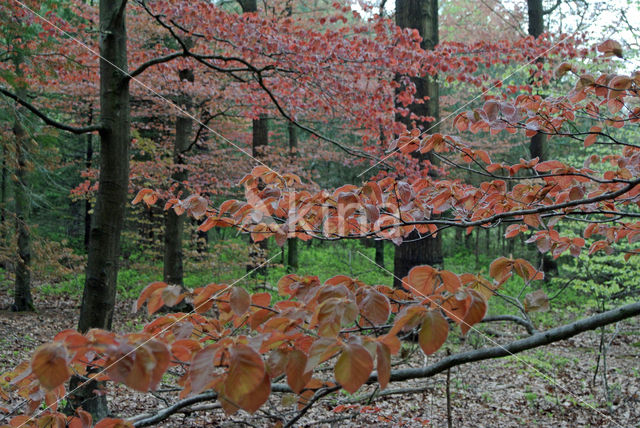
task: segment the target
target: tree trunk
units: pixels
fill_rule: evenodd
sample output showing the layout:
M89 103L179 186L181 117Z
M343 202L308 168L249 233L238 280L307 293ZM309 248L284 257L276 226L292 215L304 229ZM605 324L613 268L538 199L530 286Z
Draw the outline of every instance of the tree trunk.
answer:
M6 206L7 184L7 160L8 152L6 142L2 142L2 151L3 155L2 164L2 170L0 188L0 222L4 225L6 218ZM3 229L2 233L3 233L2 237L5 238L6 231Z
M184 216L179 216L172 210L167 210L165 216L164 263L164 280L167 284L183 285L183 252L182 243L184 227ZM177 117L176 122L176 131L173 156L174 170L172 174L172 182L179 183L175 189L175 194L184 193L184 186L181 184L188 179L188 174L186 170L180 166L184 165L184 151L189 147L193 121L189 116L182 115ZM192 70L180 70L180 80L194 81L194 76ZM190 103L188 97L181 96L178 102L186 111L190 108Z
M381 266L384 266L384 241L382 240L376 240L374 241L375 253L375 263Z
M28 138L17 116L14 123L13 132L15 137L17 165L15 171L14 187L15 203L15 216L17 239L17 256L15 273L14 296L14 303L12 307L13 311L29 311L34 309L31 293L31 267L30 235L27 222L29 217L30 204L28 200L28 176L26 155L28 148ZM18 95L24 99L24 90L19 90Z
M111 329L115 304L120 251L120 237L124 221L129 182L130 122L129 80L124 73L128 71L127 58L127 42L125 18L126 0L100 0L99 8L100 20L100 106L102 129L100 133L100 171L97 196L91 226L85 284L81 306L78 331L85 332L92 328ZM71 380L69 390L74 392L69 397L69 407L73 408L80 405L97 420L105 418L108 414L106 395L93 392L102 387L101 383L93 381L83 385L83 379L75 376Z
M31 258L29 229L27 224L29 215L30 204L28 200L28 185L27 156L29 139L20 121L20 106L16 106L16 112L14 121L13 132L15 140L16 158L16 163L14 183L15 211L15 223L17 238L17 255L15 272L14 295L14 303L12 307L13 311L28 311L34 309L31 293L31 279L30 272ZM19 83L17 93L22 99L26 98L26 88L21 67L23 63L23 56L18 52L13 59L16 76Z
M100 110L103 129L100 133L100 165L99 186L91 229L84 291L78 328L82 333L92 328L110 329L112 325L120 250L120 240L128 192L130 139L130 120L129 81L123 73L127 71L127 55L125 18L126 0L100 0L100 8Z
M258 119L254 119L252 123L252 157L259 158L264 154L263 149L268 146L268 119L261 115ZM251 242L249 250L249 263L247 266L247 271L252 271L265 259L265 255L268 247L268 241L264 240L257 243ZM255 13L258 11L256 0L238 0L244 13ZM263 275L266 271L265 265L255 270Z
M544 31L544 12L542 0L527 0L528 16L528 34L533 36L536 38L540 36Z
M287 270L290 271L296 270L298 267L298 238L291 238L287 240L288 247ZM288 124L289 152L289 157L293 163L297 155L298 140L297 137L297 130L295 126L291 121Z
M542 0L527 0L528 14L528 34L534 37L537 38L544 32L544 12ZM540 161L546 160L546 153L545 149L546 135L538 133L530 138L530 155L532 159L538 157ZM536 62L542 62L541 57Z
M434 265L442 265L443 260L440 233L435 237L420 238L418 233L413 231L400 246L396 247L394 258L394 287L400 287L402 279L412 267L423 264ZM421 46L425 49L433 49L438 43L438 0L396 0L396 24L403 28L413 28L418 30L423 39ZM420 99L426 96L430 99L422 104L411 104L410 111L419 116L432 117L436 120L432 129L430 123L415 125L424 129L430 129L430 133L437 132L439 119L439 92L437 78L426 76L425 77L411 79L416 86L415 98ZM400 118L409 128L412 126L409 117ZM426 159L430 159L429 155Z
M89 196L87 196L84 206L85 210L84 215L84 241L85 251L88 251L89 247L90 236L91 226L91 202ZM85 166L87 170L91 168L92 164L93 156L93 134L90 133L86 135L86 151ZM93 114L93 109L91 108L89 112L89 123L92 124Z

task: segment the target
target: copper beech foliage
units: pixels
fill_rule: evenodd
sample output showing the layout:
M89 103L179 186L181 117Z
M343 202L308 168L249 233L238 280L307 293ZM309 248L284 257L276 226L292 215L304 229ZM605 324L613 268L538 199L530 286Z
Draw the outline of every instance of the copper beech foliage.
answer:
M640 224L633 220L640 193L640 147L632 142L619 141L609 130L640 122L640 109L637 105L640 86L640 71L630 75L579 75L574 88L565 96L542 98L536 95L520 95L513 101L489 97L480 108L457 115L454 126L460 131L497 133L503 131L514 133L522 129L527 137L539 132L580 141L586 147L596 143L614 147L606 156L588 155L581 165L571 165L559 160L521 160L516 164L493 162L486 150L473 148L458 135L425 134L415 130L405 133L390 148L403 152L431 152L453 168L465 168L488 179L477 186L458 179L425 177L400 179L388 176L359 185L344 185L335 190L307 191L295 174L281 174L265 166L258 166L241 180L245 191L245 200L228 200L216 208L206 207L203 198L193 195L183 201L174 200L167 203L178 212L194 208L197 215L207 214L199 229L205 231L213 227L237 227L249 233L256 242L273 236L280 246L289 238L310 239L337 239L366 237L391 240L398 245L413 229L426 236L448 227L491 227L503 222L508 224L505 235L509 239L530 232L527 242L535 243L541 252L550 252L555 259L568 250L574 257L580 254L589 238L602 236L590 245L589 254L601 250L613 252L612 245L623 240L633 243L640 239ZM562 236L555 226L566 216L585 216L583 236ZM596 123L586 131L575 131L575 117L582 117ZM598 46L600 52L614 56L618 46L610 40ZM136 201L155 198L153 190L145 189L137 196ZM562 74L572 70L572 66L561 65ZM589 222L593 216L599 216L606 221ZM638 252L632 250L626 253L627 258Z
M269 293L250 293L238 285L210 284L187 292L162 282L155 282L145 288L134 305L136 312L145 305L150 315L165 305L174 305L187 298L194 306L194 312L163 315L148 323L141 332L126 335L95 329L83 335L71 329L58 333L53 342L38 347L30 362L21 364L11 373L5 374L3 380L28 401L31 413L44 402L52 408L31 425L39 426L45 418L67 421L57 410L57 400L65 396L65 383L73 373L99 380L113 380L139 391L155 390L169 368L178 368L181 398L214 388L226 413L233 415L239 408L254 413L270 396L272 379L283 375L303 406L318 388L337 385L352 393L364 385L375 368L381 388L387 387L391 370L391 356L399 353L402 336L417 327L420 346L426 355L436 352L445 342L452 324L459 325L464 334L485 316L488 298L513 272L527 281L541 279L541 275L524 260L502 259L491 267L492 280L470 274L460 275L426 266L414 267L404 279L406 290L370 285L343 275L332 277L322 284L316 276L287 275L277 283L280 300L274 301ZM333 358L335 383L316 377L313 372L320 364ZM100 428L129 426L123 420L109 419L100 422ZM79 411L74 427L91 426L87 414ZM29 421L28 416L17 416L10 422L10 426L18 426Z
M429 266L415 266L404 279L405 290L367 284L341 274L321 283L316 276L287 275L278 282L279 301L267 293L250 293L238 285L211 284L188 291L159 281L146 287L135 304L136 311L146 305L149 314L187 299L194 305L194 312L162 315L145 325L142 332L123 335L95 329L83 334L68 329L37 349L30 362L23 363L0 380L3 386L16 389L34 413L44 402L49 408L43 415L14 417L8 426L90 426L88 415L80 410L70 418L57 412L58 400L66 395L65 383L72 373L98 380L114 380L141 392L155 389L169 368L180 375L181 398L213 388L227 415L242 409L254 413L270 397L272 380L283 376L303 407L318 388L340 386L351 393L360 389L375 369L382 389L390 382L391 356L399 352L402 338L415 328L424 354L435 353L446 341L451 325L466 334L486 314L489 297L514 274L528 283L544 276L526 260L501 257L490 263L489 278L471 273L459 274ZM621 149L603 157L591 155L578 167L559 161L521 160L517 165L493 162L487 152L470 146L460 136L407 131L391 147L402 152L432 152L454 167L464 167L488 178L477 187L457 179L424 177L403 180L392 177L316 192L307 191L298 177L259 166L242 179L246 200L228 200L215 209L201 195L169 200L164 208L204 219L199 229L234 226L248 232L256 242L273 236L281 246L288 238L310 239L379 238L399 243L414 230L426 236L446 227L488 227L506 220L508 238L528 231L541 252L579 254L592 235L602 236L588 251L609 250L622 239L636 243L640 229L629 214L639 203L640 146L619 142L605 130L640 122L640 107L633 107L640 87L640 73L629 76L580 74L571 93L559 98L520 95L514 100L488 96L482 107L456 116L457 131L516 132L521 128L528 137L538 132L578 139L587 147L601 141ZM553 227L567 215L598 215L619 221L587 223L583 237L563 236ZM143 189L133 201L152 205L160 199L153 189ZM597 122L585 133L569 126L579 115ZM621 55L619 44L609 40L596 48L602 55ZM330 359L335 379L320 378L313 370ZM132 426L121 419L105 419L97 424L99 428ZM532 294L526 302L530 310L545 305L545 298ZM557 68L558 77L575 69L570 63Z

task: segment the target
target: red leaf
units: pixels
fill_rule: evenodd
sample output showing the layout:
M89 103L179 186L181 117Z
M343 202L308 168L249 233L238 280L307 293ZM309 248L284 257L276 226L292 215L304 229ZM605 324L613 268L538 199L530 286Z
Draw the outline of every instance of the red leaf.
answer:
M298 350L294 350L288 353L287 359L288 359L286 367L287 384L295 393L299 394L307 383L310 381L312 375L312 371L305 372L308 358L304 353Z

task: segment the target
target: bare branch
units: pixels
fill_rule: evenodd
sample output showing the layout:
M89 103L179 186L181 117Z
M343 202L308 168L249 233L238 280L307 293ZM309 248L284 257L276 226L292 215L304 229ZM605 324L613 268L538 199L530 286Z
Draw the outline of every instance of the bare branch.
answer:
M144 63L139 66L132 72L127 74L123 79L128 80L132 79L143 73L147 69L153 66L171 61L177 58L186 56L186 52L180 51L182 52L174 52L170 54L152 59Z
M500 315L496 316L492 316L486 317L480 321L483 323L504 321L508 321L513 322L522 326L526 328L527 332L530 334L534 334L537 332L534 326L528 320L512 315Z
M550 14L557 8L561 5L562 1L563 0L557 0L554 6L551 7L542 11L543 15L547 15Z
M62 130L76 134L84 134L103 130L103 125L93 125L82 127L75 127L56 121L48 116L32 104L10 91L0 86L0 93L14 100L32 112L48 125Z

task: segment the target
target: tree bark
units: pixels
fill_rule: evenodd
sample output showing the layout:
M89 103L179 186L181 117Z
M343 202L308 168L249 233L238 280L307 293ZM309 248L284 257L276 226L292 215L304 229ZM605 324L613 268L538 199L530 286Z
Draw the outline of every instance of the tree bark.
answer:
M542 0L527 0L528 14L528 34L537 39L544 31L544 12ZM545 145L546 139L546 134L538 133L531 137L530 144L530 155L532 159L538 157L541 162L546 159ZM542 61L540 58L538 61Z
M268 146L268 120L264 115L252 120L252 157L259 158L264 154L263 150ZM253 270L260 265L261 261L264 257L268 246L268 241L264 240L257 243L251 242L249 250L249 263L246 268L248 272ZM256 0L238 0L244 13L255 13L258 11ZM266 266L262 266L255 271L263 275L266 271Z
M184 216L179 216L172 210L167 210L165 214L164 255L164 281L169 284L183 285L183 251L182 242L184 230ZM182 167L184 163L183 155L189 145L193 122L192 117L181 115L176 118L176 130L173 157L173 164L174 170L171 176L173 182L178 184L175 189L176 194L183 193L185 189L183 184L188 178L188 172ZM193 82L194 78L192 70L180 70L180 79ZM190 108L190 100L184 95L177 101L186 111Z
M87 196L84 206L85 210L84 215L84 241L85 251L88 251L89 247L91 227L91 202L89 196ZM91 168L93 159L93 134L86 134L86 151L85 166L87 170ZM92 108L89 113L89 123L91 123L93 114Z
M0 222L4 225L6 218L6 206L7 184L7 162L8 152L6 142L2 142L2 151L3 155L2 164L2 170L0 188ZM3 228L2 235L3 240L6 236L6 232Z
M288 271L296 270L298 267L298 238L289 238L287 241L288 248L287 261ZM297 130L295 126L291 121L288 124L289 152L289 155L292 163L297 156L298 141L297 136Z
M426 237L421 239L418 233L413 231L400 246L396 247L394 258L394 287L400 287L402 278L406 276L410 269L415 266L424 264L433 265L442 265L443 260L440 234L434 237ZM421 45L423 49L432 49L439 43L438 28L438 0L396 0L396 24L403 28L412 28L417 29L423 39ZM425 117L433 117L435 120L434 124L439 123L439 91L437 78L426 76L419 78L413 78L412 80L416 87L416 98L430 97L424 104L411 104L410 109L411 113ZM409 127L413 126L410 118L398 118ZM428 129L432 126L428 123L415 125L424 129ZM435 125L429 132L437 132L439 126ZM425 159L431 160L429 155Z
M384 241L382 240L375 240L374 242L375 254L375 263L381 266L384 266Z
M102 128L100 132L100 166L99 185L91 228L85 284L78 328L82 333L92 328L110 329L112 325L120 251L120 237L124 219L129 177L130 127L129 81L126 77L127 65L127 39L125 21L126 0L100 0L100 105Z
M16 115L13 130L16 152L16 164L14 186L15 208L15 223L17 238L17 255L15 272L14 295L14 303L12 307L13 311L29 311L34 310L33 301L31 293L31 259L30 236L28 224L30 205L28 198L28 169L27 164L28 138L17 114ZM21 61L17 60L16 65L17 75L21 78L20 67ZM25 88L18 88L18 95L24 99L25 93Z
M99 5L100 25L100 105L101 118L100 141L100 171L97 196L91 226L85 284L78 326L79 332L85 332L92 328L111 329L115 304L120 253L120 237L123 226L128 191L130 151L130 107L129 80L126 75L127 69L126 0L101 0ZM93 416L94 420L100 420L109 414L105 395L97 395L94 391L101 388L101 383L93 381L83 384L82 378L72 377L69 390L74 392L69 397L69 407L74 408L80 405Z

